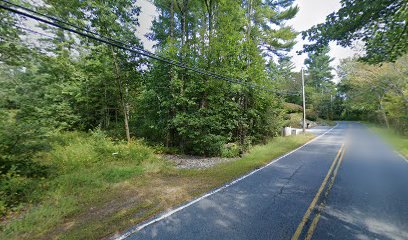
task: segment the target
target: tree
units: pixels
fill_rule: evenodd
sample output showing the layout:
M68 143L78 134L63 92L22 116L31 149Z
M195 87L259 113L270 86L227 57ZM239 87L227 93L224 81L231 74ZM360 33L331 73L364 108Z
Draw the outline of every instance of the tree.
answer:
M288 50L293 46L296 34L285 22L294 17L298 10L293 4L294 0L276 1L249 0L245 1L207 0L155 0L155 4L160 14L153 24L152 32L149 37L157 42L156 53L175 61L240 80L241 85L202 75L158 61L145 62L143 58L127 51L119 50L93 40L75 35L57 28L44 25L39 25L49 36L40 40L42 49L34 49L33 59L24 66L15 66L18 72L17 81L23 83L19 87L19 100L11 101L21 113L48 123L53 131L87 130L99 127L117 137L115 124L118 120L123 121L127 140L135 133L149 140L180 149L187 153L207 155L218 155L225 144L231 142L238 143L243 151L252 143L258 142L276 134L281 126L283 98L274 93L260 91L252 86L271 88L275 85L266 65L274 59L284 59ZM136 47L142 47L135 35L139 11L135 0L105 1L90 1L46 0L43 5L35 6L37 10ZM279 65L279 78L283 79L290 75L290 59ZM30 88L37 90L29 92ZM27 99L32 98L31 104Z
M95 72L101 73L108 71L109 73L102 76L95 76L95 73L88 77L92 80L97 80L105 82L97 84L104 87L91 94L99 93L98 99L104 99L103 104L97 104L103 109L93 109L94 113L99 112L104 114L96 114L102 118L97 121L105 126L109 126L109 121L112 117L116 117L119 111L122 115L127 141L131 140L129 123L130 119L130 110L134 107L130 105L129 97L133 89L129 88L140 85L135 81L140 80L140 73L136 70L143 62L139 56L135 56L129 53L101 43L95 42L89 39L81 39L84 43L91 47L84 51L80 49L82 60L89 59L92 63L93 67L103 67ZM49 6L46 10L69 22L74 22L81 26L85 26L92 29L104 36L118 40L139 48L142 47L139 39L135 36L136 28L139 24L137 18L141 9L136 6L136 0L104 1L94 1L90 2L78 1L62 1L46 0ZM65 41L67 36L58 29L56 35L61 37ZM84 82L85 93L85 98L90 90ZM118 103L113 105L106 99L108 97ZM92 106L85 100L87 107ZM93 61L96 58L102 62ZM91 123L92 128L96 126ZM90 66L88 63L84 66Z
M245 0L243 2L246 13L246 19L247 19L245 28L247 33L265 54L266 56L273 57L284 57L286 53L292 49L296 42L295 39L298 33L291 27L285 25L287 20L289 20L295 17L299 10L298 6L293 6L294 0L287 0L279 1L269 0L265 1L261 0Z
M15 25L21 24L21 18L20 18L5 11L0 11L0 17L2 20L0 23L0 63L11 65L17 65L26 60L30 52L27 48L26 44L21 40L21 37L24 36L24 32Z
M408 114L408 95L407 62L407 56L405 55L399 59L394 63L386 63L379 67L365 64L351 59L343 61L339 70L341 78L339 86L339 90L343 97L343 118L352 119L378 122L383 124L388 127L392 127L402 134L408 134L407 118Z
M331 84L331 81L334 77L332 73L333 68L329 64L334 60L329 55L330 48L326 46L320 51L316 53L309 53L308 58L304 62L307 69L308 77L308 84L318 89L324 88L327 84Z
M210 71L238 79L247 84L256 84L271 87L273 82L267 76L265 55L281 55L293 46L296 33L290 28L284 25L285 21L293 17L297 11L297 7L291 7L292 1L261 1L257 0L243 1L210 0L203 1L190 0L154 0L159 13L158 18L154 21L150 38L157 41L156 53ZM153 62L139 108L144 112L139 117L140 134L151 140L158 141L168 146L178 147L189 153L212 155L219 154L224 144L230 142L239 143L243 151L252 142L260 141L266 137L275 134L281 123L279 121L281 99L274 94L257 91L247 86L225 82L205 76L198 75L176 67L171 67L159 62Z
M331 14L326 17L326 22L317 25L302 33L304 39L307 38L314 43L304 45L304 52L318 52L331 41L335 41L343 47L351 46L355 41L362 41L365 45L366 54L361 59L369 63L378 63L390 61L394 61L408 51L408 29L407 25L408 15L408 2L405 0L341 0L341 7L338 11Z
M306 89L306 95L308 99L308 104L312 106L319 116L328 119L332 119L333 115L332 111L333 97L335 94L335 86L333 80L332 68L330 64L333 60L329 55L330 48L326 46L321 51L314 53L309 53L308 58L304 61L307 68Z

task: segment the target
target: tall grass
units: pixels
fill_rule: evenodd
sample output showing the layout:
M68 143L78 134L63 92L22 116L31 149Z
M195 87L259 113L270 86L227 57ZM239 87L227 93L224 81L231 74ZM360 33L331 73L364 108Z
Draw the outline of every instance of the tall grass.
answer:
M0 239L99 239L128 228L142 221L159 212L193 198L266 164L275 158L299 146L314 137L310 135L304 135L289 137L276 137L264 145L259 145L254 147L240 159L217 165L207 169L188 169L178 170L154 155L153 151L142 143L137 141L129 143L113 141L100 132L89 134L73 132L61 135L56 138L51 152L44 154L38 159L51 168L54 174L42 182L37 192L38 200L36 204L32 204L20 218L15 218L8 223L3 222L1 228Z
M5 221L0 226L0 239L7 239L12 237L17 233L21 237L35 238L57 225L62 223L64 219L109 198L112 186L116 183L149 172L160 172L168 167L164 161L156 157L151 149L137 140L130 143L122 142L116 142L109 138L102 131L96 131L91 134L75 132L65 133L55 136L52 150L37 157L36 161L48 167L50 174L47 178L42 179L34 185L35 189L26 197L33 199L21 207L27 211L21 211L21 218L9 222ZM16 184L20 184L21 180L16 177Z

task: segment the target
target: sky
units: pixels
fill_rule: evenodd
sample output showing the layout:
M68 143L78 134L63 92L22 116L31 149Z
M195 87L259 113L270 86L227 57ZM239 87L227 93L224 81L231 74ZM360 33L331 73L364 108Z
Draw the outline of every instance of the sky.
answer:
M287 25L291 25L297 32L303 31L308 29L314 25L321 23L325 21L326 16L340 8L340 0L296 0L295 3L300 9L296 17L293 19L287 22ZM335 68L337 67L341 59L353 56L355 54L359 52L354 49L349 48L345 48L338 46L334 43L330 43L330 49L331 47L330 55L334 60L331 65ZM296 51L302 50L304 44L309 42L306 40L302 40L300 34L297 38L297 43L293 49L290 54L293 58L296 68L295 70L299 71L303 65L304 61L308 54L303 54L299 56Z
M340 0L296 0L295 5L299 6L300 10L294 19L287 22L287 25L291 25L298 32L306 30L316 24L324 22L327 15L339 9L340 7ZM150 28L154 17L158 15L154 6L149 0L139 0L138 5L141 6L141 13L139 18L140 24L137 35L142 41L146 49L151 51L154 43L148 40L144 35L150 32ZM330 43L330 48L331 46L330 56L335 60L331 63L334 69L338 66L340 59L352 56L358 51L350 48L345 48L338 46L334 43ZM307 41L302 39L300 34L297 39L297 43L289 55L293 57L293 59L295 66L295 71L299 71L303 65L304 61L307 56L306 54L299 55L295 53L303 48L303 44L307 43ZM333 71L334 75L335 71Z
M138 29L137 36L141 39L146 50L152 51L153 49L154 42L151 41L146 38L145 35L150 32L150 29L152 25L152 22L157 15L158 17L158 14L154 5L148 0L138 0L137 5L141 7L141 12L139 18L139 22L140 26Z

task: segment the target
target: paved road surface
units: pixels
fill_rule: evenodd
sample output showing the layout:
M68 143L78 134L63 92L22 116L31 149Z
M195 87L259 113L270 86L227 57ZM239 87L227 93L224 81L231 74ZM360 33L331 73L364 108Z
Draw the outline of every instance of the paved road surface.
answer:
M377 137L368 131L364 126L357 123L349 123L341 122L333 129L312 142L289 155L228 187L206 197L154 223L137 226L121 237L128 239L184 239L188 240L209 239L369 239L408 239L408 163L395 153ZM311 131L320 135L329 129L322 128Z

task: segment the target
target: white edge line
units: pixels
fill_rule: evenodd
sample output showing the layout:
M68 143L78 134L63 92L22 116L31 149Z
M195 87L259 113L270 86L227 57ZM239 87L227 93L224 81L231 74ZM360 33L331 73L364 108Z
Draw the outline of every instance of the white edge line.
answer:
M188 207L214 194L231 186L244 179L265 168L275 163L289 155L299 150L305 146L315 141L328 133L338 126L337 122L336 125L322 134L312 139L306 143L299 147L279 157L274 159L266 165L260 168L256 169L249 173L236 179L229 183L219 188L209 192L206 194L189 202L188 203L170 211L156 218L155 218L148 222L138 226L130 230L118 237L112 239L119 240L123 240L135 233L141 230L150 225L160 221L178 212L183 209Z

